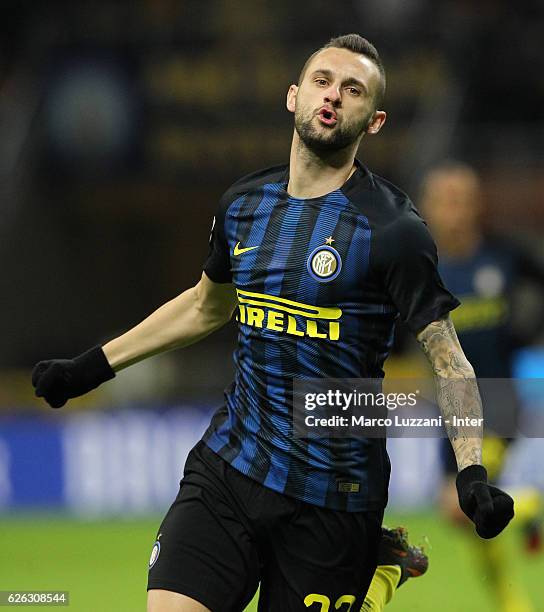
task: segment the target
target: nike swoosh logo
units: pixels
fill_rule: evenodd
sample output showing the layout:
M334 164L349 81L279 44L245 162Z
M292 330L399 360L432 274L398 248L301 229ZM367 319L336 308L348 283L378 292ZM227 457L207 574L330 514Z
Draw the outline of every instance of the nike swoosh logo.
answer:
M235 246L233 252L234 256L237 256L254 249L258 248L258 246L247 247L243 248L239 248L240 242L238 242Z

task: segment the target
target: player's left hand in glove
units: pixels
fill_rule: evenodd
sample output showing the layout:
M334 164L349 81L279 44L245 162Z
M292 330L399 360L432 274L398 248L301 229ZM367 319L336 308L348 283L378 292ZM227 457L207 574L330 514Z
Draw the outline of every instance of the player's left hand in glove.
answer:
M95 347L73 359L62 359L42 361L35 366L32 373L32 382L37 397L43 397L52 408L60 408L70 399L84 394L97 387L102 383L115 377L115 373L111 367L101 347Z
M460 507L475 525L476 531L480 537L487 539L497 536L506 526L514 516L514 501L508 494L496 487L488 484L487 479L487 470L481 465L470 465L457 474L456 483Z

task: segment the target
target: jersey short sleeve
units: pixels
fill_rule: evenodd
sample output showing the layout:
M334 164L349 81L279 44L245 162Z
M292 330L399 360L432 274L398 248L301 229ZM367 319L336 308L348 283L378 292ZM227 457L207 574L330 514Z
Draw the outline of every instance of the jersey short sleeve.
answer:
M227 203L223 197L213 220L209 242L209 250L207 258L204 264L203 269L206 274L213 282L220 283L228 283L232 282L232 277L230 265L230 260L229 249L225 233L225 216Z
M232 283L232 275L229 247L226 235L226 223L227 213L232 205L243 197L267 183L285 182L288 168L286 164L258 170L242 177L229 187L220 200L217 212L214 218L211 232L208 256L204 264L203 269L207 276L216 283Z
M438 259L436 247L424 220L413 210L402 215L387 227L375 248L374 261L387 293L400 314L401 319L413 333L417 333L430 323L439 319L458 306L460 302L446 289L440 277L437 267Z

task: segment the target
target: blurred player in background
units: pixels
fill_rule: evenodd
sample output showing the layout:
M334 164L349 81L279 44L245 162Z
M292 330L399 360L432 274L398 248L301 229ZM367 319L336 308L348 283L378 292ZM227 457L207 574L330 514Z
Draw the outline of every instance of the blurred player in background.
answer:
M534 258L512 242L488 235L484 231L482 221L482 200L480 180L473 168L455 161L448 161L434 167L424 178L421 195L421 208L439 248L439 271L446 284L461 300L461 306L451 314L464 351L474 368L478 378L511 378L513 353L515 349L530 342L544 327L544 308L521 330L514 323L516 296L521 282L529 282L539 290L544 304L544 269ZM483 446L483 458L491 480L499 480L511 440L507 436L515 431L519 400L514 388L505 382L496 393L508 393L508 398L494 396L492 385L482 394L487 430ZM498 609L508 612L529 612L532 608L520 586L515 583L508 561L508 553L502 549L500 538L491 542L478 540L479 554L497 599ZM540 498L537 490L527 490L515 496L517 523L523 523L529 548L535 549L539 546L540 530L539 516ZM468 526L465 515L459 511L455 490L456 461L449 445L443 439L442 454L446 478L441 497L441 510L456 524ZM512 413L495 415L493 410L506 404ZM498 430L504 435L493 435L494 421Z
M430 233L405 193L371 172L354 158L364 134L378 134L387 116L380 108L385 88L385 71L375 47L356 33L335 39L308 58L297 84L289 87L286 108L295 115L290 164L258 171L237 181L222 197L212 228L209 253L200 282L163 306L127 333L74 359L39 362L32 375L37 394L56 407L112 378L117 371L157 353L196 342L228 322L236 310L239 329L235 380L205 434L188 456L180 492L160 527L150 560L147 603L151 612L243 611L260 583L259 610L298 612L314 605L380 610L398 585L415 572L400 559L414 559L401 531L383 533L381 524L387 497L390 465L383 438L296 438L293 433L293 380L313 378L383 378L383 363L391 350L395 321L400 316L416 337L439 382L439 404L445 417L481 417L481 405L471 366L463 354L448 314L459 302L444 288L436 268L436 249ZM448 429L459 469L456 481L460 504L483 538L496 537L514 515L511 497L489 484L481 459L481 438L461 427Z

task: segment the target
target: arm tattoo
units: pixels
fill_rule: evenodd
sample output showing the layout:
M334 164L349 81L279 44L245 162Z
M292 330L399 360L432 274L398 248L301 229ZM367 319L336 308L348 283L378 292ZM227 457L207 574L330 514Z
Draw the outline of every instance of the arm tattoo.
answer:
M423 351L426 355L434 371L437 391L437 399L448 435L454 450L459 470L474 463L481 464L482 427L454 425L455 420L470 418L482 419L482 406L474 371L464 354L451 321L449 317L429 324L416 336Z

